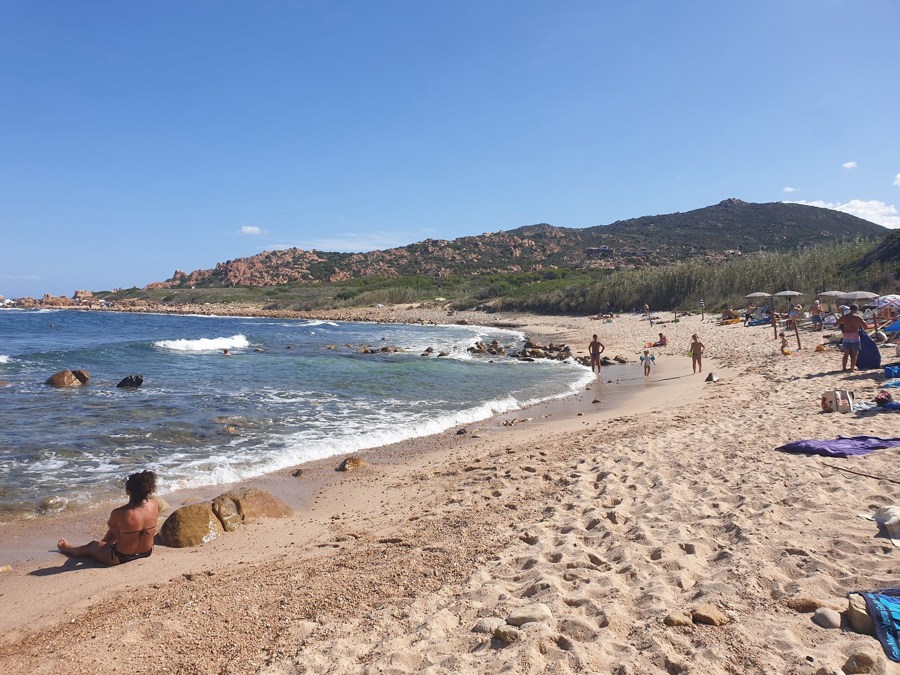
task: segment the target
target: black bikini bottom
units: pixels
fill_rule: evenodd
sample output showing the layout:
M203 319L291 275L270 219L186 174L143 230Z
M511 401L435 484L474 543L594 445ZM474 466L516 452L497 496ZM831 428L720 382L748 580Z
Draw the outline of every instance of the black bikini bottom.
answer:
M152 553L152 548L145 552L133 554L127 554L119 552L113 544L112 549L113 555L118 559L119 563L126 563L137 559L149 557Z

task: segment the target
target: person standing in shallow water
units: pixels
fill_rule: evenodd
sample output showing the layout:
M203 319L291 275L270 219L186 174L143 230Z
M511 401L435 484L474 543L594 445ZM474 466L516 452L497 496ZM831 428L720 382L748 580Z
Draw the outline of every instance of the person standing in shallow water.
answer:
M596 371L599 375L601 369L600 356L605 349L605 346L598 340L598 336L595 334L591 337L593 338L588 347L590 356L590 364L593 373L596 366Z
M59 539L58 544L59 551L70 557L83 557L92 558L106 565L114 565L151 556L158 522L158 502L149 496L156 490L156 477L154 472L148 470L129 475L125 483L126 492L129 496L129 503L113 510L107 523L108 531L101 541L93 541L80 546L74 546L64 538Z
M693 373L702 372L702 356L705 350L705 346L699 340L697 333L692 336L692 342L690 348L692 360Z
M651 365L655 363L655 356L651 355L648 350L645 349L642 356L641 355L640 360L643 365L643 369L644 377L649 377L651 370Z

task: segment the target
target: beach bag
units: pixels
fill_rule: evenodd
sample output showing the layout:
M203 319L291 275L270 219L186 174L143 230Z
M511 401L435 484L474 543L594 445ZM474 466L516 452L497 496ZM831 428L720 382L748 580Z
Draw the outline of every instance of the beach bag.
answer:
M876 395L874 400L877 406L882 407L889 403L893 402L893 398L890 392L885 391L881 391Z
M824 412L837 412L846 413L852 411L854 394L847 390L831 390L826 392L822 395L821 402L821 407Z

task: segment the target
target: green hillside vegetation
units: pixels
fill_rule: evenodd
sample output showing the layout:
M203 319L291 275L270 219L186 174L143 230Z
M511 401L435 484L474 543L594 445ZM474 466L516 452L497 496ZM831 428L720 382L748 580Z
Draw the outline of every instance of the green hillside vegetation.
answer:
M709 310L743 306L748 292L800 291L808 301L821 291L863 289L881 293L900 291L900 233L834 210L784 203L753 204L730 198L718 204L688 212L642 217L579 230L543 224L451 240L428 240L397 248L365 253L343 253L282 249L219 263L213 269L176 272L171 279L144 288L96 294L111 300L139 299L166 304L241 303L274 310L310 310L385 304L426 303L448 308L592 314L602 310L608 301L618 312L648 304L654 309L695 310L702 298Z
M747 292L775 292L787 289L803 292L806 305L822 290L870 290L880 293L900 292L900 232L892 232L884 241L860 238L847 242L834 242L787 252L765 252L734 257L717 264L698 259L660 266L616 271L556 269L500 274L452 274L440 279L414 275L399 278L367 277L335 283L296 283L270 287L134 289L96 294L111 300L134 298L169 304L242 303L274 310L306 310L411 303L461 309L481 309L487 311L515 310L554 314L595 314L610 303L616 311L628 311L646 303L660 310L696 311L702 298L708 311L745 306Z
M897 259L872 258L871 254L878 249L871 240L860 239L850 243L826 244L786 253L763 253L738 257L718 265L690 261L662 267L617 272L595 281L574 283L566 287L522 297L509 296L492 304L495 309L588 314L599 312L609 301L616 310L629 310L647 303L653 308L697 311L701 298L709 311L744 307L749 301L744 297L751 292L775 293L784 289L803 292L806 305L819 293L829 290L870 290L879 294L896 293L900 288ZM859 264L868 257L869 265Z
M705 257L714 264L728 256L766 251L787 251L814 246L824 241L839 242L861 237L884 238L887 229L845 213L816 207L784 203L752 204L729 198L719 204L683 213L649 216L582 229L558 227L542 224L450 240L427 240L402 247L364 253L338 253L294 248L277 250L219 263L212 269L176 272L170 279L148 285L156 289L229 288L243 286L290 286L294 284L340 283L361 279L424 277L442 285L448 277L572 270L589 275L593 272L656 267Z

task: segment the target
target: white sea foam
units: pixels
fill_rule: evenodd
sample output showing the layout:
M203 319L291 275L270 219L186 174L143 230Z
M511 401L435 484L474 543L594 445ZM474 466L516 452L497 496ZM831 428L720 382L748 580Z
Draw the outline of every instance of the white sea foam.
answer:
M0 354L0 363L7 363L10 361L10 357L7 355Z
M252 459L235 452L236 447L229 448L229 452L221 452L187 462L179 461L168 472L171 478L163 490L181 490L225 483L239 482L306 462L374 448L414 438L442 433L452 427L479 422L498 414L506 413L520 408L523 403L510 396L505 396L500 399L486 402L468 409L438 417L413 418L407 413L394 417L383 414L381 424L376 428L363 422L345 427L342 434L323 434L321 429L305 430L281 439L278 448L272 446L266 451L267 459L258 462L260 453L256 450Z
M244 335L240 334L228 337L168 340L157 341L152 344L157 347L174 351L193 352L198 352L221 351L225 349L236 349L249 347L250 343Z
M291 325L309 326L330 325L328 326L338 327L338 323L333 321L323 320L314 320L307 320Z

